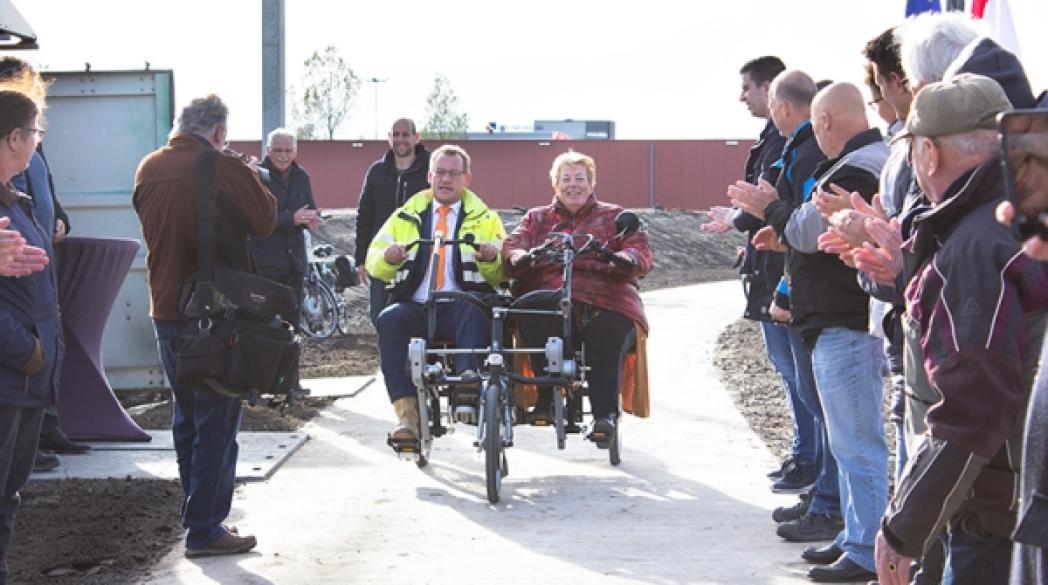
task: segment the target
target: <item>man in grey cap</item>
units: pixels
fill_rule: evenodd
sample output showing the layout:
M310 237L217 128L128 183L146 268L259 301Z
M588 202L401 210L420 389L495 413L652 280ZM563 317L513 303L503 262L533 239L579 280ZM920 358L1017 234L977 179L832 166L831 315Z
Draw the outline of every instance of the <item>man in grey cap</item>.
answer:
M995 222L994 210L1004 199L1003 178L998 158L997 115L1012 107L999 83L986 77L963 73L948 80L929 84L916 95L903 135L911 135L911 156L918 183L934 206L913 218L905 267L907 319L921 332L924 365L930 384L943 399L927 413L928 430L901 477L877 535L876 560L880 584L909 583L909 566L942 527L948 527L948 554L944 583L1006 583L1008 579L1022 443L1023 416L1036 368L1044 327L1043 310L1048 304L1048 280L1040 263L1020 253L1020 244L1010 227Z

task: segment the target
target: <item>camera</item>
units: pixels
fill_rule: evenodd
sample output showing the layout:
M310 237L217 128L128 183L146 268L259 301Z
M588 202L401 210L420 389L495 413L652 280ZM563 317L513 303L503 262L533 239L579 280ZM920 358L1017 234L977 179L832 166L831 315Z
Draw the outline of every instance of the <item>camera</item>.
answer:
M1004 171L1004 185L1007 197L1015 209L1014 223L1021 239L1027 239L1036 236L1043 240L1048 240L1048 185L1048 110L1013 110L999 116L999 125L1001 141L1001 159Z

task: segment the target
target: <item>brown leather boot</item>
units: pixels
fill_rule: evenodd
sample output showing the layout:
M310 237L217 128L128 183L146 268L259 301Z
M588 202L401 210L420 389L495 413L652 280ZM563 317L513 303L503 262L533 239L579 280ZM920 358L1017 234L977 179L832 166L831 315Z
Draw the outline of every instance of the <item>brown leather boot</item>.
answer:
M418 439L419 420L417 396L414 395L400 398L393 402L393 406L398 419L398 427L390 434L390 438L397 441L410 441Z

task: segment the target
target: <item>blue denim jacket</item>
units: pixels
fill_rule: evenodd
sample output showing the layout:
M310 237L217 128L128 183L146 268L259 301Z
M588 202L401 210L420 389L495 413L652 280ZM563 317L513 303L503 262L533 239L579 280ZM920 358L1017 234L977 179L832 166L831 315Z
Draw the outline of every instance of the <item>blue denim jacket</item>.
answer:
M57 279L54 267L54 257L44 270L25 277L0 277L0 346L3 350L0 354L0 404L8 406L35 407L54 404L64 350L64 343L58 308ZM12 218L9 228L19 231L29 244L51 250L50 235L33 219L30 200L9 186L0 186L0 216ZM32 356L38 338L43 352L44 366L32 375L21 372L21 368Z

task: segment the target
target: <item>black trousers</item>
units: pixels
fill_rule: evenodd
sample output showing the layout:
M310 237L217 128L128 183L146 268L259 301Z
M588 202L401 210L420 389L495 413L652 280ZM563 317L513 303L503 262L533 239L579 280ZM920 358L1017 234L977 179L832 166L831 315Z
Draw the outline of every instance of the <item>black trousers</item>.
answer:
M586 374L588 382L588 393L593 416L599 418L619 413L619 393L622 361L635 344L634 321L621 313L600 309L581 303L576 302L573 307L573 341L575 345L584 344L586 365L591 368ZM560 316L522 315L517 317L518 329L528 347L543 347L548 337L563 335L563 320ZM536 375L544 375L546 365L544 357L531 356ZM540 389L540 401L549 399L551 389Z
M31 473L37 450L44 409L43 407L20 407L0 405L0 491L0 561L0 585L7 583L7 566L6 555L11 543L15 513L20 501L18 492L26 483Z
M262 276L266 278L290 287L295 291L298 304L293 314L287 317L297 326L301 319L302 308L302 304L304 297L304 274L296 272L268 273L264 271L260 271ZM296 389L300 388L299 371L299 362L297 356L291 371L291 387Z

